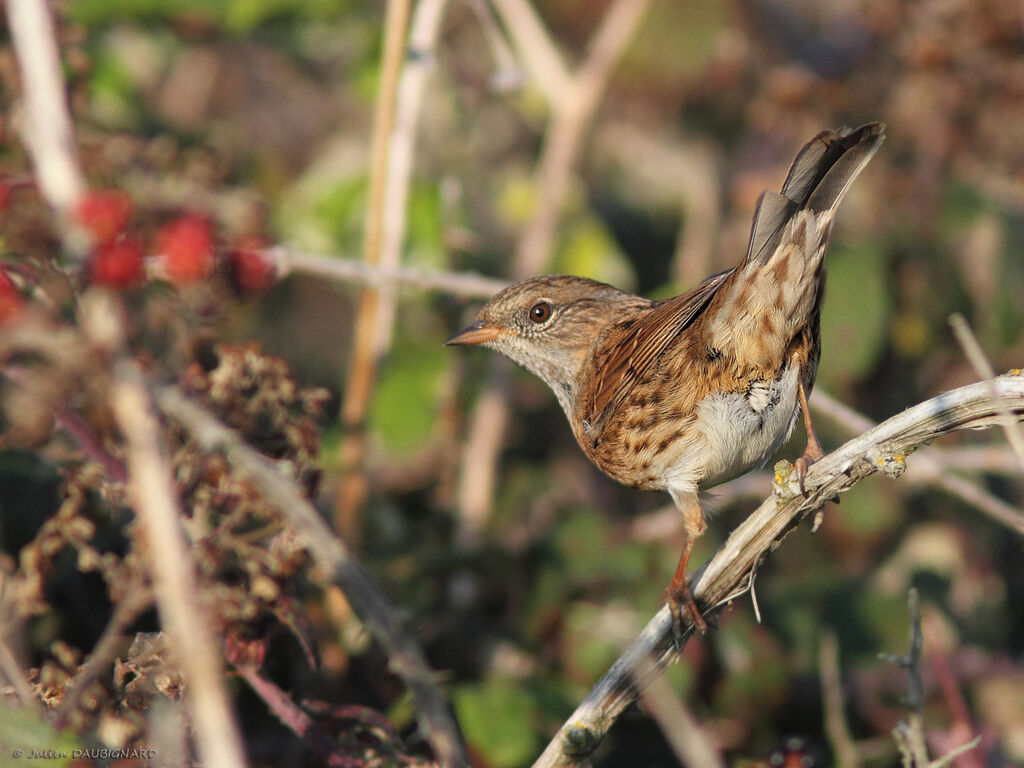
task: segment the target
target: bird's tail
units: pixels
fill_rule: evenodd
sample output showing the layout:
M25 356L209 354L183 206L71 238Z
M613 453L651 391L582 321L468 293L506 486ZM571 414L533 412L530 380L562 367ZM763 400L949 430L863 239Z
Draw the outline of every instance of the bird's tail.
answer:
M805 211L811 215L821 235L821 245L825 243L835 211L852 183L869 161L884 140L884 123L872 122L855 129L822 132L802 148L795 159L780 193L765 191L760 198L754 218L745 264L769 261L777 250L786 227L798 212Z
M794 161L781 193L764 192L755 215L747 256L720 288L707 329L708 345L753 369L775 370L794 337L807 330L815 337L823 284L822 261L836 209L851 184L881 144L885 127L880 123L870 123L854 130L824 131L804 147Z

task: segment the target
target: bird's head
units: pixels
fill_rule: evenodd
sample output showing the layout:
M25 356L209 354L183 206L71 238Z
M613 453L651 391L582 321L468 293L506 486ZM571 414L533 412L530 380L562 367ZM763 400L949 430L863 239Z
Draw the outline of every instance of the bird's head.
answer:
M617 317L622 307L645 301L603 283L574 276L543 276L513 284L492 297L480 311L475 321L446 341L447 345L484 345L500 352L537 375L549 385L570 418L581 372L593 345L605 327Z

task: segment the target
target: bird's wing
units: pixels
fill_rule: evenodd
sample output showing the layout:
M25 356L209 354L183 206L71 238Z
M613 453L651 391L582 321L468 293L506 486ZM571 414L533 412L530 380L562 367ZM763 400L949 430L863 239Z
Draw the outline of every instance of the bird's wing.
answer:
M692 324L706 308L717 291L734 271L730 269L711 276L702 283L686 293L659 303L629 329L619 343L598 353L593 362L595 381L592 397L585 398L587 406L582 416L584 433L590 436L598 436L624 400L637 383L642 380L680 333Z

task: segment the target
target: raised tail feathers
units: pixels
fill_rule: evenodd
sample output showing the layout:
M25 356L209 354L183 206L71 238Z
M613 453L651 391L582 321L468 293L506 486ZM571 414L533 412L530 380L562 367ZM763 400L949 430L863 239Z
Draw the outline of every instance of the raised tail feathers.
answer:
M858 176L884 140L884 123L872 122L855 129L822 132L802 148L795 159L780 193L766 191L760 198L755 215L745 263L769 259L776 249L785 226L799 210L807 210L823 215L823 223L830 221L853 180Z

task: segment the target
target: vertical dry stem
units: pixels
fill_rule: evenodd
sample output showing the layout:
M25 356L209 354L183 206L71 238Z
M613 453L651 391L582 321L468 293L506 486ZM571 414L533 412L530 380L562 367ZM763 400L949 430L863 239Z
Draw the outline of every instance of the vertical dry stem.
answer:
M162 448L159 427L141 376L133 363L123 360L116 364L111 401L119 427L125 436L130 487L153 580L153 588L161 621L172 641L178 662L187 680L186 697L190 703L200 759L203 765L230 768L247 765L240 732L231 710L222 663L216 648L217 641L197 602L199 592L193 565L180 524L180 516L170 467Z
M352 541L357 532L357 519L366 497L366 483L362 470L366 449L365 418L375 378L378 350L378 321L381 299L378 288L367 286L361 293L355 321L341 419L345 434L341 450L341 475L336 506L336 527L343 536ZM364 238L363 260L375 265L380 263L383 238L385 193L389 159L389 144L394 122L394 109L398 80L405 48L405 37L412 0L388 0L381 79L375 114Z
M66 104L55 32L47 3L36 0L7 0L6 5L9 27L21 72L27 116L22 135L30 154L41 190L48 201L62 219L73 207L85 186L77 162L71 121Z
M833 631L827 630L820 636L819 664L826 731L835 756L835 768L857 768L859 762L856 746L850 733L844 713L842 683L840 671L838 639Z

